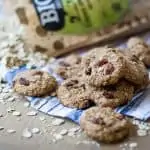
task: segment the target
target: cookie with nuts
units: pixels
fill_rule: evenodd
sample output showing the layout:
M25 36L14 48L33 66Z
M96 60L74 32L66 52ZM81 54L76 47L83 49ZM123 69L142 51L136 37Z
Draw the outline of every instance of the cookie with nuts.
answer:
M130 122L122 115L115 112L110 108L106 107L107 108L96 107L92 107L84 112L81 117L80 121L80 125L81 127L89 137L99 142L111 143L120 141L121 140L122 140L129 135L129 130L131 126Z
M14 91L20 94L28 96L44 96L51 95L51 91L52 92L56 89L57 85L57 83L54 77L52 77L49 73L38 70L28 70L17 74L13 81L13 87Z

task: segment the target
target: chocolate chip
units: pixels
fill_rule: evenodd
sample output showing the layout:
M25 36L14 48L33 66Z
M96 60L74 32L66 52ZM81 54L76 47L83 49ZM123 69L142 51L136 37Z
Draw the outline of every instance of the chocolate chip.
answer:
M108 63L105 70L105 74L107 75L112 74L112 73L115 69L113 65L114 64Z
M72 86L79 83L78 80L72 80L66 84L67 87Z
M65 67L69 67L71 65L69 64L64 61L60 61L59 64L60 65Z
M85 71L86 76L87 75L91 75L92 69L93 68L87 68Z
M131 61L138 63L139 59L137 56L133 55L132 54Z
M43 72L39 71L37 71L32 75L41 75L39 76L43 75Z
M96 65L97 66L101 67L102 66L108 63L108 60L107 59L103 59L99 61L98 61Z
M104 91L103 94L106 98L110 99L114 98L114 96L113 92L108 91Z
M98 117L94 117L90 119L91 122L95 124L105 125L105 123L102 118Z
M123 115L119 114L117 114L117 118L120 120L124 119L125 117Z
M19 81L20 84L22 85L29 86L30 82L29 84L29 81L24 78L20 78Z
M105 90L110 91L116 91L117 90L116 85L109 85L105 87Z

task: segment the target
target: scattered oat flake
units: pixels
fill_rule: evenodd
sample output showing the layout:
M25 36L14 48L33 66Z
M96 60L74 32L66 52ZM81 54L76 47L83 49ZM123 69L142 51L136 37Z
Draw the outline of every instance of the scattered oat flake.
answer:
M7 112L9 113L13 113L11 112L15 111L15 109L10 107L8 109L7 107Z
M30 103L29 102L25 102L24 105L24 107L28 108L30 105Z
M138 130L137 131L137 135L140 136L146 136L147 135L147 131L146 130L142 130L140 129Z
M21 113L17 111L15 111L11 114L14 116L21 116Z
M37 112L35 111L29 111L31 112L27 112L27 116L36 116L37 114Z
M15 101L15 98L13 97L11 97L6 101L11 102Z
M59 140L63 139L63 136L59 134L54 134L54 138L57 140Z
M0 126L0 131L4 129L4 127L2 126Z
M38 118L42 121L46 120L47 119L43 116L41 116Z
M70 132L69 131L68 136L73 137L75 136L75 133L74 132Z
M16 133L16 130L11 129L7 129L7 133L13 134L11 133Z
M80 127L77 127L69 129L69 132L76 132L80 130Z
M32 137L32 133L30 132L28 128L27 128L23 130L22 136L26 138L31 138Z
M38 134L40 131L40 129L38 128L34 128L30 131L34 134Z
M68 130L66 129L64 129L60 131L60 135L66 135L68 132Z
M52 125L57 126L58 126L65 123L66 122L62 119L55 119L52 123Z
M138 143L134 142L132 143L130 143L129 146L131 149L137 148L138 147Z

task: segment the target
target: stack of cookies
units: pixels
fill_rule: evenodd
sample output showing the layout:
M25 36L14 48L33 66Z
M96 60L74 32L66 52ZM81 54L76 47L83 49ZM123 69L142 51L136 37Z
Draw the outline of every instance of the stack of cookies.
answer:
M73 64L67 61L61 62L61 66L58 71L65 79L63 83L59 86L57 94L60 101L63 105L68 107L77 108L83 109L88 108L85 112L81 118L80 122L81 126L89 136L99 141L110 142L114 142L123 139L129 132L129 128L128 128L130 124L126 118L121 115L114 112L113 109L117 107L128 103L137 92L147 87L149 80L147 71L142 61L140 61L137 57L126 52L123 52L117 49L113 48L103 47L105 48L97 48L91 51L85 56L78 61L80 56L71 55ZM95 107L89 108L89 107L96 105Z

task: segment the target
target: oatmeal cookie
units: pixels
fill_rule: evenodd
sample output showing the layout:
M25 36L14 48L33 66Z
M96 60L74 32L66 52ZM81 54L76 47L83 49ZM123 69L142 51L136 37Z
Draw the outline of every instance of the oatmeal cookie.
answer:
M57 70L56 69L57 74L59 74L62 78L66 79L71 78L75 76L76 77L81 77L82 75L82 69L83 67L79 64L78 66L77 64L75 65L66 67L64 66L59 66Z
M80 122L81 127L89 137L99 142L101 141L106 143L110 143L117 142L124 139L125 137L129 135L129 130L131 126L130 122L122 115L114 112L111 108L107 108L93 107L84 112L81 117Z
M49 95L55 90L57 86L57 82L56 82L55 78L50 75L49 74L49 73L37 70L26 70L28 71L24 71L16 75L13 82L13 88L17 93L22 94L28 96L42 96Z
M127 65L125 73L125 77L124 78L135 85L144 89L146 87L147 87L149 80L149 75L147 70L142 61L139 60L135 55L131 55L128 53L124 53L124 56L126 60L126 65Z
M84 83L77 78L73 77L75 78L70 78L66 80L62 83L63 84L59 86L57 93L58 98L63 105L68 107L75 108L80 108L80 109L89 107L90 105L91 107L92 101L90 99L89 93L87 91L85 83Z
M139 38L136 37L134 38L129 39L128 43L127 44L127 45L129 49L131 54L136 56L144 63L146 67L150 67L150 46L145 43L147 42L143 42L145 41Z
M104 87L95 88L97 87L87 87L89 88L89 92L92 94L90 95L92 100L93 100L96 105L103 107L109 107L113 108L117 107L121 105L127 104L132 98L134 94L134 86L130 83L124 80L119 81L117 84L113 85L109 85Z
M103 51L101 48L101 53L100 51L97 55L95 51L96 56L91 56L95 58L91 61L89 61L85 67L84 74L88 81L90 85L98 87L102 86L111 85L116 83L123 77L125 73L125 69L126 65L125 60L122 54L118 49L108 48L103 48Z

